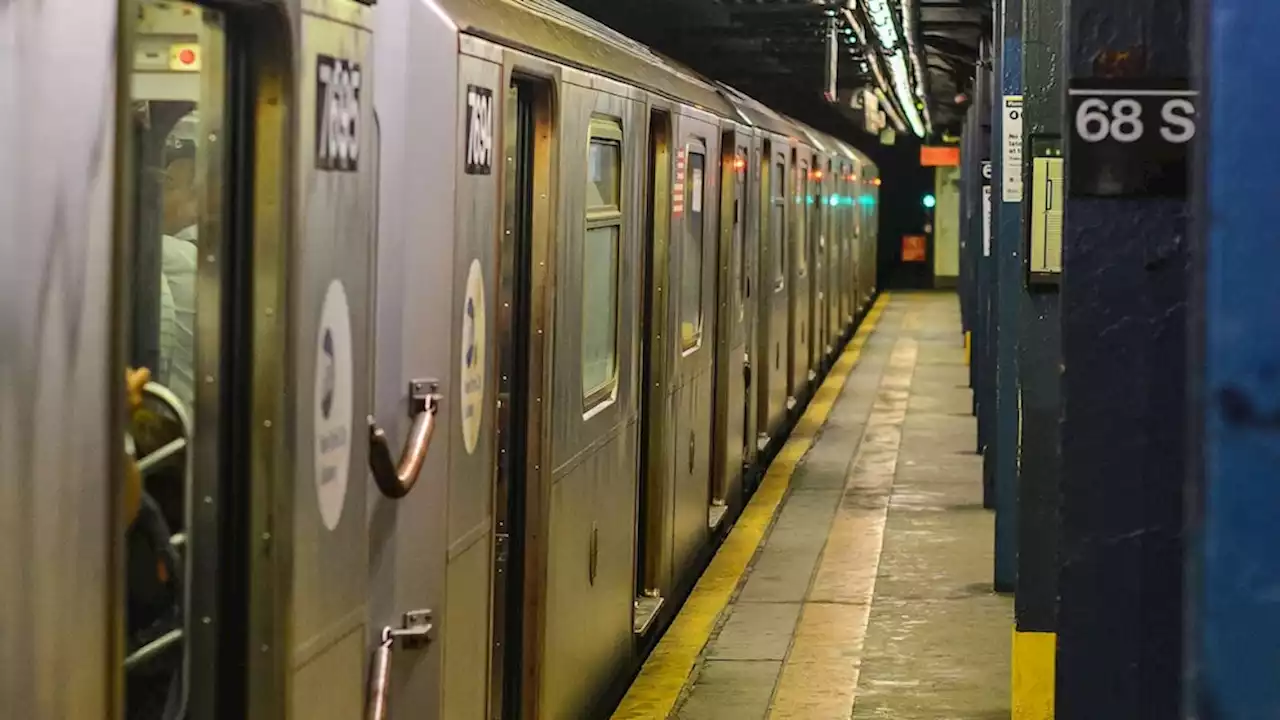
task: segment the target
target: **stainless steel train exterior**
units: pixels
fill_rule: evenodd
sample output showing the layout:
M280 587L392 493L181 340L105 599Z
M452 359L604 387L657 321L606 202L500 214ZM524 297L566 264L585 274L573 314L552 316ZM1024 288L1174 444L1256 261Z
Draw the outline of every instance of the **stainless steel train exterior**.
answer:
M811 391L875 296L877 169L864 155L548 0L244 0L198 4L169 0L15 0L0 6L0 94L9 109L0 128L0 309L0 716L30 718L342 718L404 716L458 719L591 717L644 656L743 505Z

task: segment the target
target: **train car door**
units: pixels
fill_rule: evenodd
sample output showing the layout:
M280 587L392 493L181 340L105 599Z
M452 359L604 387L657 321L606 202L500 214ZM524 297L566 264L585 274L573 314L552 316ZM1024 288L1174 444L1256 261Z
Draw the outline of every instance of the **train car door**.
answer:
M720 162L719 226L716 277L715 306L717 315L714 369L715 398L713 415L715 451L709 483L711 503L707 525L713 530L718 528L731 504L736 506L740 498L746 406L746 311L744 293L744 241L745 193L748 150L737 130L727 130L721 136Z
M828 298L827 275L827 246L830 216L829 197L829 179L825 167L826 160L821 155L814 155L811 175L813 191L811 200L806 199L806 206L811 209L811 221L809 225L808 253L811 272L811 301L809 315L812 338L810 345L809 380L813 380L825 361L828 344L825 306Z
M760 232L758 274L758 361L753 370L753 380L759 386L757 449L763 453L782 429L786 415L789 380L790 356L789 275L790 261L788 237L792 213L790 167L785 140L775 136L763 142L759 194Z
M854 322L854 300L858 278L855 272L854 257L854 225L851 220L855 213L854 204L859 199L855 195L849 163L840 163L840 234L840 263L836 272L840 275L840 317L841 338L847 337Z
M676 116L677 164L672 215L673 238L680 276L676 317L677 369L674 392L675 424L674 567L685 568L706 540L712 499L708 482L711 471L714 388L714 360L716 309L715 287L717 260L719 173L716 168L721 134L710 116L688 111Z
M674 466L670 460L674 423L669 376L673 363L668 319L673 311L670 298L674 277L671 268L670 244L673 203L672 175L674 163L671 114L667 109L650 108L648 125L645 211L644 278L642 302L640 384L640 423L638 475L639 488L637 513L633 632L639 636L647 633L664 602L664 591L669 592L671 571L671 518L668 510L674 487Z
M830 360L838 344L841 327L839 314L840 300L842 290L840 281L841 253L841 225L840 221L843 211L839 173L839 165L827 159L824 182L828 190L828 201L826 207L827 220L825 229L826 241L826 263L825 267L826 289L826 301L822 311L824 315L825 357Z
M359 87L368 85L369 12L357 11L338 23L312 13L292 16L263 5L222 11L186 2L147 0L132 14L131 71L127 88L132 148L121 276L128 392L126 475L140 478L136 519L126 535L125 718L202 720L360 713L364 695L363 665L365 654L365 444L370 252L368 243L339 243L338 238L369 237L372 167L360 149L369 150L371 106L360 99ZM301 36L304 56L294 59L284 38ZM295 244L290 238L295 207L302 220ZM300 171L310 182L289 182Z
M811 221L813 216L812 158L809 151L803 147L798 150L793 149L794 174L795 180L792 203L795 208L787 252L790 258L790 307L787 410L793 411L806 393L810 378L810 347L812 332L811 316L812 312L809 247Z
M743 240L742 294L746 316L744 320L745 338L745 350L744 383L746 388L743 436L743 466L750 466L755 463L758 451L757 441L762 365L760 354L759 300L761 285L759 275L760 254L762 245L761 226L761 181L762 171L761 138L753 133L747 140L746 182L741 194L741 205ZM747 487L749 494L753 488Z
M299 55L296 172L297 241L282 253L289 314L287 326L258 336L265 342L283 342L293 349L280 376L263 375L257 384L263 393L274 384L295 387L286 407L295 419L291 426L292 468L296 480L255 498L264 522L284 514L293 525L284 536L292 545L288 601L255 610L259 623L270 624L277 641L252 645L259 655L269 655L285 677L273 678L285 706L276 710L292 717L352 717L363 711L365 680L357 671L379 641L380 628L369 627L369 469L386 495L396 461L385 440L373 443L368 418L373 411L375 279L374 206L379 141L373 119L373 8L338 2L307 3L296 34ZM420 427L434 412L432 390L403 379L402 409ZM426 452L428 443L409 443L405 457ZM265 431L277 427L277 422L256 422ZM406 626L422 626L408 618Z
M544 372L547 266L550 233L548 192L551 174L550 146L554 131L550 85L545 79L513 71L503 103L503 228L499 245L499 285L495 311L498 390L496 402L495 555L492 593L493 623L489 718L521 718L532 700L528 691L536 677L528 672L539 630L542 567L537 539L543 531L540 522L544 508L540 468L543 463L543 414L533 407L545 393Z

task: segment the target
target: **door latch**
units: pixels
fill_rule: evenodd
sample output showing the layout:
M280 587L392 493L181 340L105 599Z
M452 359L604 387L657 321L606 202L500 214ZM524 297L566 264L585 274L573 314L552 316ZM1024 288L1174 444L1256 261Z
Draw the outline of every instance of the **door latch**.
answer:
M420 649L430 642L434 627L432 620L433 614L431 609L423 609L404 612L401 628L385 627L382 632L382 645L387 646L394 645L397 640L406 649Z

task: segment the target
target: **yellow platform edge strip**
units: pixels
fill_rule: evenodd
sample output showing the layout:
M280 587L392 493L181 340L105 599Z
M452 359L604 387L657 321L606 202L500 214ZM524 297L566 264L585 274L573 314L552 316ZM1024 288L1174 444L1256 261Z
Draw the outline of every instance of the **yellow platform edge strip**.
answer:
M971 331L965 331L964 336L964 342L965 362L966 366L971 365L972 344Z
M1056 634L1043 632L1020 632L1015 629L1013 635L1012 662L1012 720L1050 720L1054 718Z
M891 298L887 292L881 294L811 400L807 408L783 446L766 471L764 478L727 537L696 584L683 606L654 649L613 715L611 720L665 719L672 711L703 649L777 512L797 465L811 446L818 431L823 425L861 354L862 349Z

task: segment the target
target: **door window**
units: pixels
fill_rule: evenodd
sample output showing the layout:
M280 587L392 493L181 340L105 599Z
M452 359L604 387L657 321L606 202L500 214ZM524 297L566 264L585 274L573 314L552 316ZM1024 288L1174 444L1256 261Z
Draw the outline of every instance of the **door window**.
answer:
M705 146L699 142L688 145L688 179L685 185L686 194L685 207L687 211L681 268L680 322L682 349L689 352L700 344L703 326L703 281L704 229L703 214L706 191L705 172Z
M617 379L618 266L622 226L621 194L620 189L622 128L615 120L593 119L589 138L586 225L583 250L582 323L581 331L582 353L582 392L587 409L611 398Z
M126 719L135 720L175 720L185 715L189 658L188 577L191 548L204 539L193 536L190 458L197 432L213 432L195 425L199 378L195 356L201 328L219 326L199 313L200 273L210 248L219 247L222 202L221 167L222 48L221 13L184 2L143 0L133 16L135 33L130 84L132 147L131 235L126 240L127 278L125 303L129 317L127 339L126 509L124 598Z

